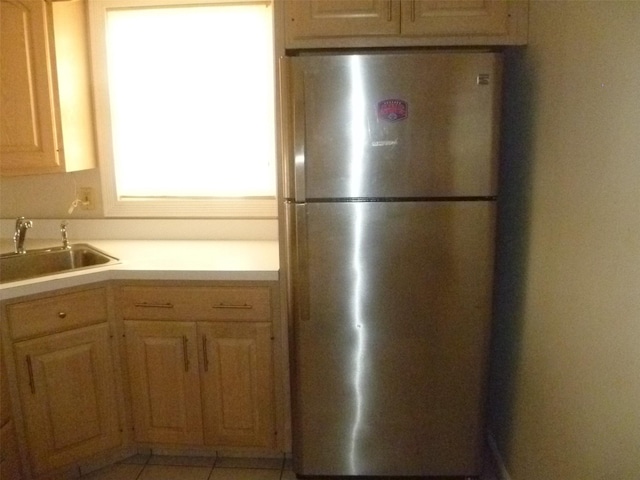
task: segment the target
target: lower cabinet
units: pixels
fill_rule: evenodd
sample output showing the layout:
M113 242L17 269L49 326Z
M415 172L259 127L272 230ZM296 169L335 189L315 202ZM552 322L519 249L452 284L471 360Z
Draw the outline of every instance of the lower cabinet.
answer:
M269 305L269 289L248 287L244 289L218 287L214 288L132 288L125 288L123 296L124 326L135 438L138 442L219 447L246 447L271 450L276 445L272 346L272 328Z
M221 445L270 448L274 443L273 393L271 324L262 323L198 323L197 329L202 353L201 381L205 443L209 445Z
M9 391L9 383L7 379L7 372L4 361L2 343L0 343L0 479L22 480L22 468L18 449L16 432L12 416L11 405L11 401Z
M15 428L12 420L10 420L0 428L0 479L22 480L22 470L17 443Z
M142 442L180 444L202 444L203 437L198 364L196 348L196 329L194 323L127 321L125 325L125 333L135 435L136 440Z
M281 452L283 441L278 442L276 428L279 411L276 405L273 321L277 316L277 283L269 282L218 284L185 283L178 287L161 281L162 285L97 285L8 300L0 305L1 358L6 361L1 372L0 419L0 478L19 479L21 468L27 479L49 479L94 466L141 446L161 446L172 449L198 447L202 450L234 450L238 453Z
M106 323L16 343L14 346L18 384L32 471L36 475L59 468L116 446L120 443L120 434L108 327Z
M76 291L52 293L47 296L6 301L2 306L2 336L9 383L14 385L15 397L11 398L16 414L11 421L29 464L25 466L27 478L49 478L52 472L63 471L92 457L98 456L122 444L119 402L114 359L115 352L108 314L108 290L105 286ZM20 468L15 461L11 468ZM7 475L3 464L3 478ZM10 475L6 478L21 478Z

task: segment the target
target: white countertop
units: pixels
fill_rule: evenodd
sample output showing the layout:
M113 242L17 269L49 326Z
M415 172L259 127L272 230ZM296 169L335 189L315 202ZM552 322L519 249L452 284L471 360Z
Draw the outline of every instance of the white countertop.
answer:
M110 255L119 259L119 263L104 267L94 267L83 270L0 284L0 300L106 280L250 280L273 281L279 278L279 259L278 242L270 240L222 241L192 240L188 241L170 240L75 240L71 243L86 243ZM48 248L61 245L59 240L34 239L29 242L28 249ZM13 248L13 244L1 242L0 251L9 253Z

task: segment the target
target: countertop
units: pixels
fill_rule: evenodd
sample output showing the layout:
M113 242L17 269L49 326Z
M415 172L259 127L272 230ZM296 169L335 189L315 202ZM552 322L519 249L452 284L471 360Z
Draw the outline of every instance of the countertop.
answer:
M91 268L30 279L0 284L0 301L17 297L106 280L209 280L232 281L236 280L273 281L279 279L279 261L278 242L269 240L221 241L193 240L189 241L169 240L75 240L71 243L86 243L110 255L119 259L119 263L108 266ZM48 248L61 245L59 240L36 239L29 242L28 249ZM7 242L0 242L0 252L11 252L14 246Z

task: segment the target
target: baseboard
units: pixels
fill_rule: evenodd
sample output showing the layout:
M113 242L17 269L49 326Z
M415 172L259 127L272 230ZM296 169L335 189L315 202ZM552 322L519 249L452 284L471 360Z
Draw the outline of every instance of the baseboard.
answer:
M494 463L498 470L499 480L512 480L510 475L506 468L505 464L497 446L495 439L491 431L489 431L487 435L487 440L491 453Z

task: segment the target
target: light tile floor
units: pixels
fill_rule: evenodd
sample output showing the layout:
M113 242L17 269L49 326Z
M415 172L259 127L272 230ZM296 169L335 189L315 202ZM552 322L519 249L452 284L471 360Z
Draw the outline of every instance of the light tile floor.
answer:
M84 480L282 480L285 461L281 458L234 458L163 456L152 456L138 455L111 466L81 477Z
M296 476L291 469L290 461L278 458L263 458L185 457L145 455L138 455L106 468L81 477L81 480L295 480ZM479 480L495 480L499 478L495 473L490 461L486 461L485 471Z

